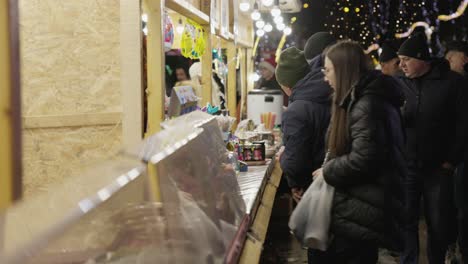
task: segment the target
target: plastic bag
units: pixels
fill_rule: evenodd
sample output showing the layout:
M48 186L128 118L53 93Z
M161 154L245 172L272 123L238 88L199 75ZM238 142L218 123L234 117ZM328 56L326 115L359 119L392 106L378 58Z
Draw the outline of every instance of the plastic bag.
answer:
M324 180L322 176L316 178L304 194L291 216L289 222L289 227L297 239L306 247L325 251L328 247L330 239L329 234L329 229L331 217L331 211L334 193L334 187L330 186Z

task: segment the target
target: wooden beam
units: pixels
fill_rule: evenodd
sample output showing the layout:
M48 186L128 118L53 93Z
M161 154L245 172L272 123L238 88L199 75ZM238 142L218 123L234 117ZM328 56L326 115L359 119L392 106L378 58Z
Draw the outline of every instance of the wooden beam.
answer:
M22 118L23 120L24 128L28 129L41 128L73 127L93 126L100 125L114 125L120 123L122 120L122 113L118 112L110 112L108 113L85 113L81 114L59 115L35 116L27 116Z
M163 45L163 38L164 32L163 28L164 22L164 0L144 0L144 9L148 16L148 21L147 25L148 29L147 42L147 70L148 86L146 91L148 107L147 111L148 115L148 125L147 134L152 135L160 130L160 123L164 120L165 114L164 110L165 94L165 55Z
M148 21L147 25L148 29L147 42L147 88L146 92L147 96L147 110L148 116L147 120L148 124L146 136L152 135L161 129L160 125L165 116L164 106L165 98L165 56L163 42L164 44L164 0L143 0L143 10L148 16ZM149 183L150 188L155 201L157 202L161 201L161 195L159 185L159 177L155 166L148 164Z
M21 103L20 98L19 56L18 13L17 1L13 0L0 1L0 134L1 142L0 147L0 210L5 209L14 200L19 198L21 194L21 174L22 170L21 165L21 130L20 107Z
M209 24L210 18L207 14L201 11L196 8L191 4L188 2L184 0L167 0L166 5L168 8L196 22L201 25L207 25ZM211 31L206 31L209 32Z
M246 111L247 91L247 86L249 75L248 77L247 70L247 57L246 59L247 54L246 49L242 48L240 50L240 68L241 74L240 78L241 82L241 100L240 113L239 115L241 120Z
M252 79L248 77L252 74L255 72L254 66L253 49L247 49L246 55L247 71L247 91L250 91L254 89L254 83Z
M230 41L227 45L228 70L227 91L227 104L229 112L231 117L236 117L237 103L236 93L237 83L236 73L237 55L237 51L234 43Z
M210 25L204 25L203 27L205 32L204 36L205 40L205 52L202 56L201 60L202 66L202 78L201 82L202 88L202 102L201 106L204 107L208 103L212 103L212 47L210 29Z
M141 7L139 1L129 0L120 0L120 36L121 58L120 57L121 72L120 76L121 78L122 106L124 110L122 116L123 144L125 148L129 148L138 144L141 140L143 136L143 103L142 80L142 46Z

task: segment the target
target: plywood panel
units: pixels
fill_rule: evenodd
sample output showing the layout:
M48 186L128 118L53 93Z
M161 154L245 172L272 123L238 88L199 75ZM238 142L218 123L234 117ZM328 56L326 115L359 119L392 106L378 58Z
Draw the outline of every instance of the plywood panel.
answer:
M120 44L121 54L120 58L121 68L120 76L121 80L122 104L124 111L122 116L123 134L123 143L126 148L130 148L139 142L143 135L143 103L142 72L142 39L141 6L139 1L129 0L120 0Z
M120 150L122 133L120 124L111 126L79 127L75 128L25 129L23 137L23 145L24 185L25 197L47 191L50 184L63 182L63 180L74 175L78 175L80 171L90 166L113 156Z
M120 0L87 0L73 1L51 0L20 0L20 25L23 117L52 116L87 116L102 113L121 113L123 109L121 100L120 75ZM75 175L90 164L115 154L121 147L122 128L120 123L114 125L75 127L69 128L59 127L53 128L23 129L24 144L23 149L24 187L26 196L45 191L51 183L58 183L71 175ZM137 83L133 89L140 89Z
M119 0L87 0L73 1L51 0L20 0L20 27L22 66L23 102L23 115L41 115L92 112L121 112L120 74L119 22Z

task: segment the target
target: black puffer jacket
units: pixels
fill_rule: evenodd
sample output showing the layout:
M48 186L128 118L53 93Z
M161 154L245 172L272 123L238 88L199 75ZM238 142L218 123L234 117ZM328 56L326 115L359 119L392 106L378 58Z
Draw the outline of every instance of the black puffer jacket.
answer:
M283 115L282 119L283 141L285 148L280 161L281 167L290 187L301 187L306 189L311 182L312 178L312 172L317 169L322 165L324 157L324 144L326 131L329 123L330 116L331 88L324 80L323 72L321 72L322 62L321 56L317 56L311 63L311 69L310 73L296 84L289 100L289 106L287 110Z
M443 162L450 162L455 166L463 157L463 148L467 140L466 121L468 109L468 105L464 94L468 88L464 79L462 76L450 70L449 63L444 59L439 59L432 62L432 68L430 72L423 76L415 79L411 79L404 77L400 78L405 95L406 101L403 111L407 136L408 136L407 149L408 158L419 162L421 166L428 168L432 167L441 166Z
M336 235L350 239L375 243L382 247L397 249L401 242L400 229L403 211L402 181L406 174L406 166L404 154L404 136L399 108L403 103L403 93L393 78L384 76L376 72L370 72L364 76L342 103L341 107L347 109L349 128L349 143L348 153L331 160L324 165L323 172L325 181L336 188L333 202L331 232Z

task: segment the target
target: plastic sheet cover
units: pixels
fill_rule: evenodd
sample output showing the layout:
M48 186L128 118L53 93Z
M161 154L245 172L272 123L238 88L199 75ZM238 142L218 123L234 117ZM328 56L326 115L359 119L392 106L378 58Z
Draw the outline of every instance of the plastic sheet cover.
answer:
M156 263L144 261L166 260L167 256L165 252L165 222L161 212L161 205L152 201L152 196L147 189L146 166L139 161L121 157L107 162L88 170L85 174L74 177L64 183L51 188L50 192L39 197L34 197L15 206L4 213L3 245L0 249L0 264L16 263L64 264L73 263Z
M246 212L245 202L242 198L236 173L222 137L221 131L216 117L200 111L196 111L191 113L169 121L162 123L162 127L166 129L184 130L186 126L203 128L203 132L188 146L187 154L192 156L194 162L208 169L206 172L209 184L207 186L214 194L217 205L217 210L220 216L223 221L238 227L242 220Z

